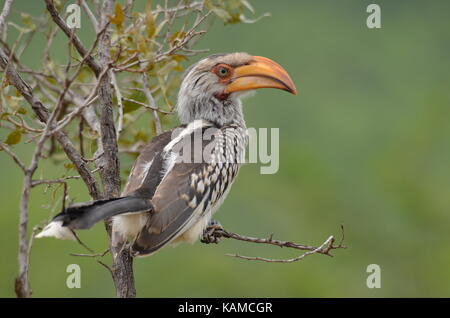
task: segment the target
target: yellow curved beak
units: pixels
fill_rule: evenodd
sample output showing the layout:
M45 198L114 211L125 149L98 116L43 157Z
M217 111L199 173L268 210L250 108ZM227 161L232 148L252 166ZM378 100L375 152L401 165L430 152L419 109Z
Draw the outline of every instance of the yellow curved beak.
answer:
M225 93L230 93L239 91L263 88L275 88L287 91L295 95L297 94L297 90L292 80L287 72L277 63L267 58L258 56L254 56L250 63L236 68L230 82L225 89Z

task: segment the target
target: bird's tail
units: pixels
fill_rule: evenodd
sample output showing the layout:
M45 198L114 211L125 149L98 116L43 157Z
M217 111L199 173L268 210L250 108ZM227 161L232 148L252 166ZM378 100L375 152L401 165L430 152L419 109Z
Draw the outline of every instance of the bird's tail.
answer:
M36 238L47 237L54 237L60 239L76 239L73 230L78 229L88 229L98 222L104 219L118 214L149 211L152 209L150 201L144 198L129 196L124 197L95 201L67 208L62 212L55 216L51 222L36 236Z

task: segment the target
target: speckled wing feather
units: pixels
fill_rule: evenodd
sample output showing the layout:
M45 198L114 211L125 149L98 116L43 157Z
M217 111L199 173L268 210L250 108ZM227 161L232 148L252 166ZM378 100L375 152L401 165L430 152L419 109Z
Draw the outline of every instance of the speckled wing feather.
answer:
M195 209L199 206L194 205L191 198L202 199L202 195L196 193L190 185L191 175L196 173L206 164L176 164L157 189L152 200L153 210L144 229L139 234L133 245L132 249L134 255L146 255L154 252L172 240L191 222L198 218L202 212L201 209Z
M152 199L153 210L144 229L140 232L132 247L134 256L151 254L180 235L200 220L206 214L210 212L228 189L238 172L239 164L223 160L216 160L220 155L226 153L224 136L215 134L223 132L216 128L216 133L212 132L212 138L202 141L202 149L208 147L212 150L213 160L197 163L175 163L165 174L157 188ZM195 134L193 133L182 139L179 143L192 142ZM191 159L195 154L192 149ZM230 151L237 150L233 146ZM165 155L170 157L171 151Z
M153 138L151 142L144 147L134 164L122 194L124 196L132 194L136 194L138 196L144 196L151 199L162 178L161 172L163 169L163 161L162 153L164 148L172 139L172 135L174 128L161 134Z

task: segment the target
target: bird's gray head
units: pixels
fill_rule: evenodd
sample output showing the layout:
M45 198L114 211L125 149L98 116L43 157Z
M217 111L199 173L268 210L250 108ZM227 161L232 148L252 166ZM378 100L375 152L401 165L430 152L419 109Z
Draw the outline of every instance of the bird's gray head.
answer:
M278 88L296 95L297 91L294 84L285 70L275 62L267 58L256 56L252 56L246 53L232 53L228 54L216 54L205 58L193 65L187 70L181 85L178 96L177 109L180 120L184 125L197 119L207 120L221 126L232 124L245 125L242 112L242 107L240 99L243 93L259 88Z

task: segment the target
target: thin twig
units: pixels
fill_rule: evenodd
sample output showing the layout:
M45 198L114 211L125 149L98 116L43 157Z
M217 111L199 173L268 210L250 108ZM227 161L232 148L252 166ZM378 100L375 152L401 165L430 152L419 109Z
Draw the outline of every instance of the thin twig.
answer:
M218 242L220 238L226 238L253 243L271 245L307 251L307 252L296 257L287 259L274 259L255 256L245 256L237 254L226 254L230 256L248 260L253 260L269 262L286 263L296 262L307 256L314 254L321 254L329 256L333 256L330 252L335 249L347 248L343 245L344 237L344 228L341 224L341 231L342 231L340 243L334 246L335 240L334 236L331 236L318 247L300 244L289 241L274 240L272 234L267 238L258 238L246 236L231 232L221 228L211 227L207 233L209 238L214 238L214 242ZM208 240L201 242L208 243Z
M65 177L57 179L51 179L45 180L47 179L34 180L32 181L31 186L34 187L41 185L60 184L66 183L67 180L75 179L79 179L82 177L78 176L69 176Z
M67 36L67 37L71 38L74 45L78 52L82 57L86 56L86 62L95 74L98 75L102 72L102 67L95 60L91 55L87 55L87 50L80 40L78 36L75 35L71 36L72 30L60 16L52 0L45 0L47 9L51 16L53 20L58 26Z
M97 260L98 263L104 267L110 272L112 276L114 276L114 272L113 268L112 268L108 265L99 260Z
M119 117L118 115L117 134L117 140L119 140L121 132L122 132L123 124L123 108L122 95L119 87L117 82L116 75L112 71L110 75L111 77L111 81L113 85L117 100L118 107L118 111Z
M81 5L89 18L93 26L96 33L100 32L99 31L99 25L96 17L85 0L81 0Z
M274 259L256 256L245 256L237 254L225 254L228 256L234 257L247 260L251 260L267 262L274 263L289 263L296 262L310 255L318 253L329 255L324 252L324 250L329 249L329 247L334 241L334 237L330 236L327 240L323 242L320 246L311 251L305 252L305 253L293 258L287 259Z
M17 72L16 68L10 64L10 61L3 50L0 47L0 65L6 73L10 82L21 94L30 105L41 122L47 123L49 116L49 111L38 98L36 98L29 84L25 82ZM95 178L91 175L84 162L82 161L81 156L77 151L68 137L63 131L58 131L54 135L69 158L75 165L78 171L85 182L92 197L95 198L100 198L100 195Z
M159 112L163 114L172 114L175 112L167 111L163 110L159 108L151 106L151 105L139 101L129 98L123 97L122 99L126 101L128 101L136 104L149 109L155 111Z
M2 11L0 15L0 38L3 33L3 29L5 24L5 21L10 12L11 7L14 0L6 0L3 7Z
M102 253L87 254L73 253L68 254L72 256L83 257L103 257L111 251L108 249L107 249Z
M21 160L7 145L2 142L0 142L0 148L4 150L7 154L11 156L16 163L22 170L24 172L28 171L27 170L26 166L24 164Z
M143 73L142 76L142 85L144 92L145 95L149 104L154 108L152 113L153 115L153 119L155 124L156 134L158 135L162 133L161 121L160 120L158 113L159 108L155 106L155 101L150 91L149 86L148 80L147 73Z
M95 255L95 251L94 251L90 248L84 243L81 240L78 236L75 231L71 230L71 231L75 238L77 242L91 253L94 253Z

